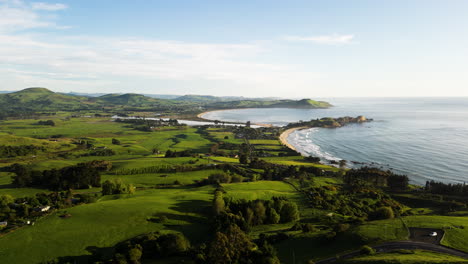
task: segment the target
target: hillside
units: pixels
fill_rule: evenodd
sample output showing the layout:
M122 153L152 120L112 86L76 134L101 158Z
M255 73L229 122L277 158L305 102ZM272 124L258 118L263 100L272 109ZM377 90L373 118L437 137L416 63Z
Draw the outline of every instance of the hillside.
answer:
M327 108L333 106L327 102L310 100L311 99L303 99L298 101L292 100L283 100L263 101L243 100L239 101L223 102L213 103L208 106L215 109L245 108L302 108L306 109L323 108Z
M86 109L93 104L87 97L67 95L53 92L45 88L28 88L23 90L15 92L3 94L0 94L0 109L4 109L6 111L12 111L39 110L39 111L60 109L67 110L73 110Z
M101 96L96 98L98 102L102 102L111 104L116 105L123 105L140 106L153 104L159 102L159 99L151 98L143 95L130 93L126 93L128 94L109 94Z
M0 94L0 116L19 116L34 112L51 111L77 111L100 110L105 109L109 111L152 111L176 113L192 113L197 112L201 109L259 108L279 107L282 108L301 108L310 109L331 107L329 103L307 99L297 100L266 100L269 98L264 98L245 100L239 100L240 97L222 97L195 95L187 95L179 97L175 99L165 99L155 98L139 94L130 93L124 94L108 94L97 97L93 97L70 94L56 93L45 88L28 88L23 90L15 92Z

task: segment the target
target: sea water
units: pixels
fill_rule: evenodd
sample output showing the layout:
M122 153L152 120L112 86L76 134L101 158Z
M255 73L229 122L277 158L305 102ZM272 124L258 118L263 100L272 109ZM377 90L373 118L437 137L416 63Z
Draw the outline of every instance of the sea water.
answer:
M375 120L368 123L348 125L340 128L315 128L297 131L288 136L288 142L304 155L318 156L324 160L347 160L349 166L360 166L350 161L360 162L385 169L391 169L398 173L407 174L413 183L424 184L426 180L433 180L447 182L463 182L468 181L468 98L329 98L325 100L331 103L335 106L327 109L282 109L278 108L262 109L250 109L219 111L205 114L203 118L238 122L267 123L280 126L301 120L308 120L325 117L357 116L362 115Z

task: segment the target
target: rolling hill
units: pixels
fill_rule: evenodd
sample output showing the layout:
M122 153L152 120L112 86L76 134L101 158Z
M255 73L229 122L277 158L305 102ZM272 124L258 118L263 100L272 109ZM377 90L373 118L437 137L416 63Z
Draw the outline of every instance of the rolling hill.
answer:
M158 111L181 112L196 112L202 110L226 109L235 108L302 108L309 109L330 107L330 103L308 99L296 100L273 100L259 99L233 100L244 97L223 97L192 95L188 95L172 99L161 99L133 93L121 94L108 94L96 97L83 96L70 94L56 93L45 88L28 88L20 91L0 94L0 116L15 115L20 115L26 113L48 111L63 111L100 110L104 109L111 110L138 111Z

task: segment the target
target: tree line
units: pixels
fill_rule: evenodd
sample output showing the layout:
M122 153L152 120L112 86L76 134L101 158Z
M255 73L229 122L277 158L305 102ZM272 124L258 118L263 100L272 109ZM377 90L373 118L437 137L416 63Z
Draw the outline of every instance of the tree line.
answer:
M435 194L453 195L457 195L468 196L468 185L459 183L448 183L436 182L432 180L430 181L426 181L425 188L424 188L427 192Z
M0 145L0 157L3 158L15 157L19 156L34 155L38 153L38 152L42 152L46 150L44 146L26 145L16 146Z
M16 163L10 166L10 171L14 173L13 180L13 185L20 187L40 187L58 191L72 189L81 189L93 187L101 187L101 176L97 168L87 163L81 163L77 165L67 167L60 169L54 169L41 171L37 170L32 170L30 167Z

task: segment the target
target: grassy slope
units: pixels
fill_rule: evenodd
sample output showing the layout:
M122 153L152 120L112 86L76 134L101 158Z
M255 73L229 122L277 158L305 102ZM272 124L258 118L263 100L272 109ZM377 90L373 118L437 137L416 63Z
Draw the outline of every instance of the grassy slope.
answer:
M189 189L160 189L141 191L134 195L113 200L103 200L96 203L77 206L66 210L73 217L66 219L59 218L57 214L53 214L39 221L33 226L27 226L0 238L0 248L8 248L8 251L0 250L0 263L32 263L47 260L61 256L67 256L88 254L87 247L109 247L121 241L143 233L159 230L171 230L182 231L193 241L199 241L206 238L208 226L205 218L200 213L208 207L212 198L212 187ZM148 221L146 219L156 213L163 213L169 217L168 227ZM24 249L28 249L28 254L24 254Z
M419 216L407 216L403 218L408 227L437 228L445 229L445 236L441 243L444 245L468 252L468 225L468 217L443 216L431 215L423 215ZM408 235L401 222L399 219L392 219L390 220L382 220L369 222L359 227L357 231L358 234L369 239L369 241L398 240L407 239Z
M235 183L231 184L223 184L224 190L227 192L226 197L230 197L235 200L240 199L252 200L261 199L269 199L274 196L279 197L285 197L297 201L301 201L302 197L289 185L283 182L275 181L260 181L256 182Z

